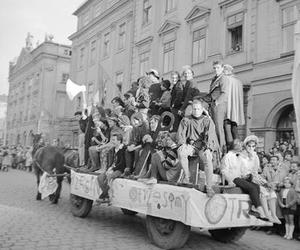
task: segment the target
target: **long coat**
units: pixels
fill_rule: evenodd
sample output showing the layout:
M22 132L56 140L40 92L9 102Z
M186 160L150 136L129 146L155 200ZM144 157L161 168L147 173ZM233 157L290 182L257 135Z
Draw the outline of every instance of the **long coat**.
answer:
M227 117L230 121L235 122L239 125L243 125L245 124L244 111L243 90L243 85L241 81L233 75L229 76L227 76L228 78L228 94L227 113Z

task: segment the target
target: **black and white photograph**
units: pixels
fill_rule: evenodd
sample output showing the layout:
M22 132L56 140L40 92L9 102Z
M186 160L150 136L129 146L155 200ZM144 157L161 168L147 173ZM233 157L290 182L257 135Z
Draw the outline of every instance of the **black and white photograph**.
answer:
M0 250L148 250L171 249L194 250L300 250L300 0L15 0L2 0L0 13Z

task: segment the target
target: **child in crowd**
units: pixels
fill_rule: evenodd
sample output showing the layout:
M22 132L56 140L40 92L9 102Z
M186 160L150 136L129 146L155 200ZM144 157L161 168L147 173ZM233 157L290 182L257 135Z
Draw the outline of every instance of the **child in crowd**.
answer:
M3 152L2 168L3 171L8 171L9 166L11 166L11 158L8 152L6 151Z
M297 194L295 190L292 186L292 183L290 178L285 176L284 181L284 187L280 192L278 198L278 202L284 216L285 222L285 232L284 238L289 240L293 239L293 234L295 226L294 225L294 216L296 211L297 205L297 201L298 199Z

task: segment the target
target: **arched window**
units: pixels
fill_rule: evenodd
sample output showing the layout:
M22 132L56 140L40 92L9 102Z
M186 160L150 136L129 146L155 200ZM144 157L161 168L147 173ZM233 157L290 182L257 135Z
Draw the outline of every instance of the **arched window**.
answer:
M294 141L294 132L293 128L294 128L293 124L296 122L295 111L293 105L289 105L284 108L283 108L280 116L278 120L277 125L276 139L279 141L284 141L291 142L293 139Z

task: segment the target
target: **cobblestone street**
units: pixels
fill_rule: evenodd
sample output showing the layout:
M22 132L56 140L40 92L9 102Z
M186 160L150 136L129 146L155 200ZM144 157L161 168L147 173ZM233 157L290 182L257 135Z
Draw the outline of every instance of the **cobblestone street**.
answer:
M120 209L105 206L101 207L93 207L92 211L87 218L83 219L74 217L70 212L69 193L69 185L64 181L62 196L58 205L52 205L48 200L38 201L35 200L35 179L33 174L16 170L10 170L8 173L0 171L0 249L26 249L30 250L39 249L110 249L157 249L148 239L144 223L144 216L140 215L136 216L124 216ZM244 237L235 244L224 244L213 240L207 232L202 232L198 229L194 228L187 243L183 249L225 249L273 249L284 249L295 250L300 248L300 241L288 241L283 239L278 236L269 236L262 232L252 231L248 230Z

